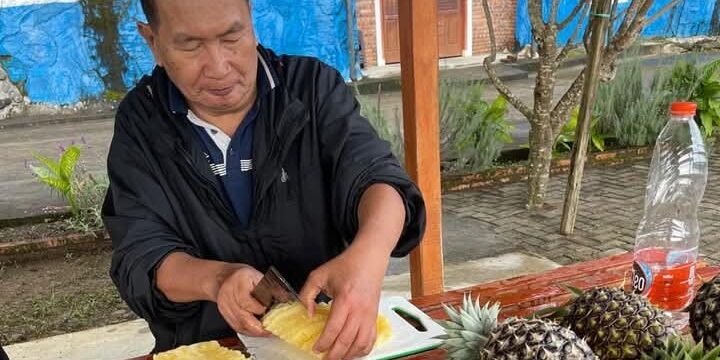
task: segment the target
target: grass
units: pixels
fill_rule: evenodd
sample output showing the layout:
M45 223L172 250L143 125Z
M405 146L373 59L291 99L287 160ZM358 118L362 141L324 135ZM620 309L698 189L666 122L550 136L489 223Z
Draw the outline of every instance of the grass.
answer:
M0 309L0 342L4 345L31 340L108 325L137 318L120 298L107 273L110 255L106 250L93 254L67 255L63 258L46 260L23 264L5 264L0 267Z

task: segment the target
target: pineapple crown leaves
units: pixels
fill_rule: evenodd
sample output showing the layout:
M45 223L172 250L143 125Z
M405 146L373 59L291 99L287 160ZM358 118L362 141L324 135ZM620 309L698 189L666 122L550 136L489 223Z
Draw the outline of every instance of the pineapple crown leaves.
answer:
M491 306L488 302L483 306L480 305L479 297L473 302L469 292L464 295L462 307L456 308L443 303L442 305L449 319L436 321L446 330L445 334L435 337L443 341L441 347L447 351L449 358L455 360L474 359L478 358L480 352L484 347L488 341L491 333L497 325L497 320L500 310L500 306L497 302Z
M702 341L693 346L685 342L680 338L675 336L669 338L662 347L655 348L651 354L643 354L642 360L720 360L720 346L713 349L708 352L704 351L704 346Z
M554 306L542 309L535 312L526 318L530 319L539 318L558 320L568 316L568 311L567 306L570 303L560 306ZM586 292L581 289L564 284L560 285L571 293L573 299L577 298L581 296Z

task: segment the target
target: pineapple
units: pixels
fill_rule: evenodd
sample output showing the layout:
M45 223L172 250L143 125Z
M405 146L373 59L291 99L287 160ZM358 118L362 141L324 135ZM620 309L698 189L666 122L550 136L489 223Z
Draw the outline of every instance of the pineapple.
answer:
M697 344L698 345L692 346L684 342L679 337L671 337L665 345L659 348L654 349L651 355L644 355L642 360L720 360L720 347L717 347L708 352L704 351L702 341Z
M502 323L493 333L485 348L483 360L510 360L519 359L548 360L552 359L563 360L574 360L597 359L588 344L569 329L550 321L539 319L531 319L511 318Z
M702 285L695 298L689 307L690 321L690 326L693 338L698 342L703 341L705 345L711 348L717 347L720 343L720 277L715 277L713 280Z
M569 327L579 336L584 338L600 359L607 360L625 359L629 360L640 359L643 353L662 346L668 338L675 333L670 324L670 317L652 305L641 295L628 293L616 288L599 288L585 293L571 288L578 296L570 302L566 309L567 313L562 318L561 325Z
M313 353L312 348L320 336L329 317L331 305L327 304L317 304L315 314L312 319L308 317L307 310L301 302L292 302L277 305L263 317L262 322L265 329L284 341L300 349L309 354L316 355L322 355ZM389 321L385 316L379 315L376 323L377 329L377 338L375 344L376 347L388 341L392 334L392 330Z
M527 319L511 318L497 326L497 318L500 307L496 304L491 307L487 304L481 307L477 299L474 304L467 293L461 309L456 310L448 306L443 305L448 316L448 321L437 322L446 329L446 334L437 338L444 340L441 346L446 350L449 359L458 360L485 360L524 359L593 360L597 359L587 344L570 330L562 327L553 322L537 319Z
M217 341L209 341L190 345L182 346L175 349L154 355L152 360L194 360L198 359L211 360L249 360L242 352L236 350L232 350L221 346Z

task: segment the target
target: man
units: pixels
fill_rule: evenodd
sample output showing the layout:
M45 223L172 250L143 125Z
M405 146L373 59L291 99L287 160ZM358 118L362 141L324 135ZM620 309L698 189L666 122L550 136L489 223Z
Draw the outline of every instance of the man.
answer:
M372 349L381 285L391 256L405 256L418 244L425 229L425 211L421 194L366 120L360 116L357 102L337 71L311 57L278 56L256 43L248 0L217 0L209 3L190 0L142 0L149 24L139 23L138 28L152 50L158 66L130 92L119 107L108 162L110 186L102 213L114 246L111 277L130 308L147 321L156 339L155 352L187 344L234 335L268 336L257 318L267 310L249 294L270 265L277 267L300 293L301 298L311 314L318 294L334 299L330 320L313 350L326 353L329 360L363 356Z

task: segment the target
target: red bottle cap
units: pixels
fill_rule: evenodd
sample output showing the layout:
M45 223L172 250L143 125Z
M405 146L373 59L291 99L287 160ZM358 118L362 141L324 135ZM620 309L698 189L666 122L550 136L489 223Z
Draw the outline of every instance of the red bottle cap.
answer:
M697 108L697 104L693 102L672 102L670 110L671 115L690 116L695 116Z

